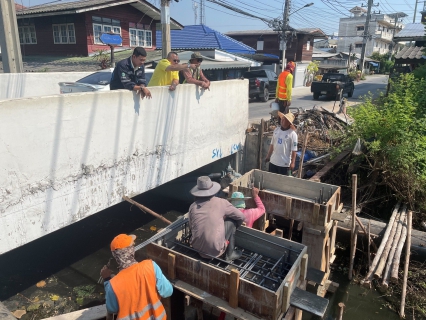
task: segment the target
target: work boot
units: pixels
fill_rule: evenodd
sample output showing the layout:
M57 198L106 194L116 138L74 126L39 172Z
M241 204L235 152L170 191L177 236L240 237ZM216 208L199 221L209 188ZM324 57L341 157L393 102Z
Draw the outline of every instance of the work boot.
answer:
M227 249L226 247L225 256L225 260L228 262L238 259L242 256L242 251L240 250L235 249L235 233L234 236L233 234L229 240L229 243Z

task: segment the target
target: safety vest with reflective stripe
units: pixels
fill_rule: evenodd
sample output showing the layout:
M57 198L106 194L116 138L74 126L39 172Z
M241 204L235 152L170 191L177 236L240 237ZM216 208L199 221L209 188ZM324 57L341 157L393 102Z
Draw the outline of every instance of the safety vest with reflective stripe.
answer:
M281 72L278 79L277 91L276 95L279 100L291 100L291 97L287 97L287 90L286 79L288 75L292 75L291 74L290 72L285 70L286 71Z
M121 271L109 281L117 298L119 308L117 320L145 320L149 319L156 320L166 320L167 318L165 310L161 302L156 286L156 278L152 260L145 260Z

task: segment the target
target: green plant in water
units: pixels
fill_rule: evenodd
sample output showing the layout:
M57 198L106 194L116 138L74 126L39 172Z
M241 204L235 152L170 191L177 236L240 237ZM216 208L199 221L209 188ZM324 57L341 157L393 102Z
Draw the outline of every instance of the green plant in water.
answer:
M81 285L83 286L78 286L73 288L73 292L76 294L77 298L85 298L90 296L93 294L95 290L95 286L93 285Z

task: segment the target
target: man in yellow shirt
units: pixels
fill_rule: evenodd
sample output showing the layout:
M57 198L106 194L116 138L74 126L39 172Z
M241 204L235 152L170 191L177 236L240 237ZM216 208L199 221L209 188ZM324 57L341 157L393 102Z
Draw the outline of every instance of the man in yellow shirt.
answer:
M176 52L169 52L166 59L160 60L156 67L149 83L147 87L158 86L164 86L169 85L169 90L174 91L179 83L179 71L184 71L190 69L196 69L198 65L194 64L188 63L179 64L180 61Z
M286 114L289 112L289 108L291 104L291 100L293 80L293 74L295 67L295 63L291 60L286 66L285 70L279 75L277 83L276 92L276 97L275 102L279 103L279 111L284 114Z

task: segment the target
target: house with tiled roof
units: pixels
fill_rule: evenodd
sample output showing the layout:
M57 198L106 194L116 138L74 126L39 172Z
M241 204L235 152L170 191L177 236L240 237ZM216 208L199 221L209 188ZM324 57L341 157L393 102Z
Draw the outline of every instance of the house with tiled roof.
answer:
M101 33L114 33L122 36L122 44L117 49L125 49L140 46L148 50L155 50L156 25L160 23L161 17L161 11L146 0L81 0L72 2L54 3L20 8L16 8L19 35L22 55L29 55L87 56L98 50L109 50L109 46L103 44L100 39ZM170 18L171 29L180 29L184 27L175 20Z

